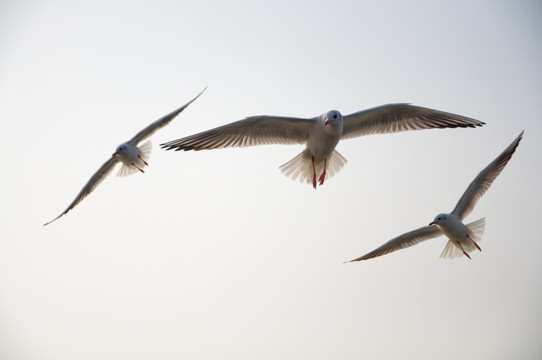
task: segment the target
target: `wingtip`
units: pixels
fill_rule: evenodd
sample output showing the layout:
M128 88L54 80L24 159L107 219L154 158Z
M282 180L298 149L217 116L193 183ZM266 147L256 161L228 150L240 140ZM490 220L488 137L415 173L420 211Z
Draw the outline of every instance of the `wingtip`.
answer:
M50 221L43 224L43 226L46 226L54 222L62 216L63 215L59 216L56 218Z
M486 123L481 121L478 121L472 124L468 124L467 127L473 128L482 127L485 125L486 125Z
M200 91L192 101L197 100L195 99L200 98L198 97L204 93L202 92L205 92L207 88L207 87L206 85L203 89L203 90Z

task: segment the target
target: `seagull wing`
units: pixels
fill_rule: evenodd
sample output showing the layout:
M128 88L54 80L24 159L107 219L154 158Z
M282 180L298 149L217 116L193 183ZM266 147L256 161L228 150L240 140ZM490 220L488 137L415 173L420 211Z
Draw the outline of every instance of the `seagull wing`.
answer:
M230 147L243 147L260 145L265 144L296 144L306 142L310 132L316 124L315 119L307 119L287 117L265 116L254 116L206 131L200 133L161 144L162 147L168 150L175 149L176 151L183 150L201 150L216 149Z
M388 104L351 114L344 117L343 122L343 132L342 139L357 137L365 135L391 133L410 130L414 130L438 128L474 127L486 124L474 119L463 116L437 110L406 104Z
M524 131L522 131L516 139L493 161L481 171L471 183L466 190L456 205L452 213L456 215L460 220L464 219L473 209L477 202L489 188L494 181L504 168L516 150L522 138Z
M181 107L155 121L139 132L129 141L131 144L136 145L140 142L149 137L153 134L159 129L167 125L179 114L200 96L206 89L205 87L196 97Z
M437 237L443 233L434 225L420 227L419 228L403 234L390 240L378 248L360 257L350 261L351 262L365 260L380 256L402 249L407 248L429 239Z
M109 160L104 163L89 180L82 189L77 196L73 201L59 216L52 220L44 224L44 226L49 224L53 222L70 211L72 209L94 190L112 170L118 161L119 161L116 156L112 156Z

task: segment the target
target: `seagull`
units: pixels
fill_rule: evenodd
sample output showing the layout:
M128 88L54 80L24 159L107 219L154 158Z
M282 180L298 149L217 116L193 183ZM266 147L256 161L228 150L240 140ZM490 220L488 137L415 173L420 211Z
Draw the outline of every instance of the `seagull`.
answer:
M402 103L404 104L389 104L365 110L344 116L338 110L332 110L313 118L304 118L269 116L254 116L193 135L164 143L160 145L167 150L205 150L232 147L243 147L267 144L306 144L306 148L298 155L288 162L280 166L280 170L289 178L305 183L312 183L313 189L317 188L317 174L319 174L318 184L323 185L324 181L340 171L347 161L335 148L340 140L366 135L435 128L478 127L486 123L460 115Z
M380 256L415 245L423 241L443 235L447 236L449 240L440 257L446 259L450 259L464 255L470 259L469 253L475 249L482 250L478 244L483 234L485 226L485 217L466 225L462 221L473 209L477 202L489 188L493 182L504 168L516 150L523 135L523 130L518 137L492 162L476 176L464 193L451 213L439 213L430 224L395 237L376 249L367 254L353 260L350 262L365 260Z
M139 143L152 135L159 129L167 125L179 114L202 94L206 89L205 87L196 97L181 107L155 121L139 132L130 140L118 146L110 159L103 164L89 180L69 206L56 218L44 224L44 226L49 224L55 221L67 213L77 205L97 187L113 169L118 162L123 163L117 175L121 177L129 175L138 172L144 173L143 168L148 165L151 149L151 141L149 140L138 147Z

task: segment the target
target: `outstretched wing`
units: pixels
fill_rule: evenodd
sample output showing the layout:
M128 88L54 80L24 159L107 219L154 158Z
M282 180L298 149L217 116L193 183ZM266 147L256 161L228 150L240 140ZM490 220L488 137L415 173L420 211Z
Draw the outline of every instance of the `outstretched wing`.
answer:
M117 156L112 156L109 160L104 163L98 170L89 180L82 189L77 196L69 206L58 216L54 219L44 224L44 226L49 224L53 222L70 211L95 189L112 170L118 161Z
M200 96L206 89L205 87L196 97L181 107L155 121L139 132L129 141L131 144L136 145L143 140L149 137L153 134L159 129L167 125L179 114Z
M498 175L500 174L516 150L522 138L524 131L522 131L519 135L498 157L482 170L470 184L456 205L452 213L462 220L472 211L477 202L489 188Z
M402 249L407 248L429 239L437 237L443 233L434 225L420 227L419 228L403 234L390 240L378 248L360 257L350 261L351 262L365 260L380 256Z
M315 126L315 119L307 119L287 117L265 116L254 116L193 135L164 143L160 145L167 150L175 149L176 151L183 150L201 150L216 149L230 147L243 147L260 145L265 144L291 144L304 143L308 138L310 130Z
M343 120L343 132L342 139L357 137L365 135L392 133L401 131L440 128L474 127L486 124L474 119L463 116L437 110L406 104L389 104L365 110L345 116Z

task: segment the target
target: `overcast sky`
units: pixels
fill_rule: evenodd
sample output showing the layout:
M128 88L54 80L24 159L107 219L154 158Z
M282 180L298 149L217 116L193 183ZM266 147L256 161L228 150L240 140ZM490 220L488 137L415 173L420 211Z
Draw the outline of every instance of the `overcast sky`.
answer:
M9 360L182 359L540 359L542 355L542 243L539 228L542 211L542 40L542 7L539 1L317 1L6 1L0 4L0 158L3 170L0 192L0 358ZM303 150L301 145L277 145L195 152L165 152L158 144L254 115L313 117L335 108L345 114L392 102L406 102L472 117L487 123L483 128L432 130L370 136L343 141L336 148L349 161L342 171L316 190L284 177L277 168ZM479 253L452 260L438 259L447 241L442 237L366 262L344 264L402 233L429 223L439 212L449 212L475 176L511 143L523 129L526 135L510 162L465 221L470 222L486 216L487 224ZM41 226L66 208L90 177L118 146L154 120L189 101L207 85L208 90L169 125L153 135L153 152L146 172L119 179L112 174L75 209L48 227Z

